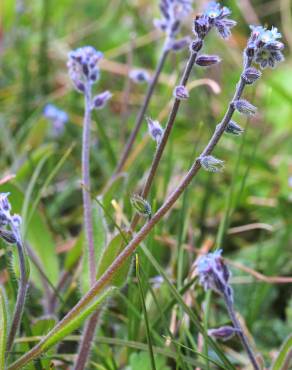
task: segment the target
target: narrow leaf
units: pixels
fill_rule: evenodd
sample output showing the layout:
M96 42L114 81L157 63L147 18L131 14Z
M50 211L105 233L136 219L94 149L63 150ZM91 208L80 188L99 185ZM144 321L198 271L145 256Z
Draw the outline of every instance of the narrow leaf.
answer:
M277 357L271 369L274 370L288 370L290 363L291 365L292 359L292 335L290 335L283 344Z
M102 255L99 263L97 269L97 274L96 278L99 279L102 275L112 263L115 259L122 251L126 247L126 243L124 239L124 235L118 234L112 239L104 251ZM122 265L122 267L117 270L113 277L111 281L111 285L118 287L120 287L124 285L126 281L130 266L131 262L129 258L128 261ZM126 233L126 237L130 236Z
M105 219L102 212L101 213L100 207L95 204L92 207L93 236L94 242L95 260L99 263L102 254L105 248L107 239L107 227ZM89 270L88 249L85 243L85 238L82 239L84 240L83 247L82 274L80 278L81 289L82 293L86 293L90 288Z
M0 291L0 370L4 370L5 368L5 355L6 349L7 329L7 316L6 303L3 289L1 286Z
M91 304L70 321L65 324L65 325L61 327L51 336L43 343L41 345L41 351L43 352L48 350L49 348L58 343L65 337L75 330L81 326L85 319L95 311L99 305L103 303L105 299L107 299L117 288L111 287L105 291Z

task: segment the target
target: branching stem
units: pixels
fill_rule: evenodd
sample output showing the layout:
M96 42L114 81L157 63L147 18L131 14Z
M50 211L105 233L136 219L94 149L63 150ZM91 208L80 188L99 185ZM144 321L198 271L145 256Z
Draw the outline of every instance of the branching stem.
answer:
M156 70L149 85L142 105L138 113L134 127L129 137L117 166L116 171L115 169L114 176L115 176L121 172L128 158L133 146L135 140L137 136L143 122L144 116L147 110L152 96L158 81L160 75L170 50L166 47L168 44L168 39L166 39L159 61L157 65Z
M152 217L133 238L126 247L112 263L100 278L95 282L91 288L81 299L65 316L37 345L10 366L7 370L15 370L20 368L39 356L43 353L43 346L58 330L75 317L106 287L110 282L113 276L123 265L138 247L140 243L144 240L153 228L171 208L188 186L201 168L200 159L197 158L176 189L171 193L163 204ZM236 89L233 99L230 102L227 110L220 124L216 127L215 131L201 155L201 156L210 155L219 141L232 117L235 110L234 105L234 101L240 98L245 86L245 80L241 77ZM243 68L247 68L251 66L251 61L248 57Z

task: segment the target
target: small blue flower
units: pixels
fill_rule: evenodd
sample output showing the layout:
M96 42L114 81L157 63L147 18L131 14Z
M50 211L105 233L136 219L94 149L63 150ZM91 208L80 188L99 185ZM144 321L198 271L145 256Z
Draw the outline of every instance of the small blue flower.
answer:
M230 37L231 33L231 28L232 28L236 25L235 21L228 18L231 14L231 12L229 8L225 7L221 7L221 5L215 1L212 1L212 2L208 4L204 13L204 15L208 17L210 25L215 27L219 35L220 36L224 39L226 39Z
M210 18L214 19L220 16L221 14L221 9L220 4L215 1L211 1L207 6L204 13Z
M44 108L43 113L44 117L50 121L52 125L52 132L55 137L59 136L64 132L65 124L68 122L69 118L67 113L59 108L52 104L47 104Z

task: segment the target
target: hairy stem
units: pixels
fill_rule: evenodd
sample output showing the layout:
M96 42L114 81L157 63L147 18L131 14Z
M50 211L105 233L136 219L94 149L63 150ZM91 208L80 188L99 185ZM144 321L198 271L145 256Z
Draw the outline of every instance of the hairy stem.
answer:
M39 356L43 353L43 345L61 328L80 313L110 282L113 276L123 265L126 261L133 253L154 227L172 207L191 182L201 168L200 159L197 158L176 189L171 193L163 204L152 217L133 238L126 247L112 263L100 278L94 284L91 288L81 299L64 317L36 346L11 365L7 370L15 370L20 368ZM222 136L235 111L234 106L234 101L240 98L245 86L245 80L241 77L236 89L233 99L230 102L227 110L221 122L216 128L214 133L200 156L210 155ZM251 60L248 58L243 68L248 68L251 64Z
M167 142L175 121L181 102L182 101L176 98L172 107L164 133L155 153L150 170L142 191L141 196L145 199L148 195L153 181ZM187 63L182 77L179 85L186 86L197 57L198 52L191 52L190 56ZM133 232L139 220L139 216L140 215L136 214L133 219L130 227Z
M82 159L83 193L84 217L84 222L88 247L88 254L89 274L90 284L93 285L96 280L96 269L94 245L93 235L92 212L90 189L90 136L91 114L91 86L88 84L85 94L85 110L84 121L83 136ZM80 370L85 368L90 352L91 344L97 323L97 319L94 318L99 314L97 311L90 319L84 329L75 367L73 368Z
M245 335L243 330L234 310L234 306L232 301L229 296L228 297L225 293L224 298L229 315L233 324L234 328L238 329L238 330L237 334L241 341L243 346L245 349L252 364L254 369L256 370L260 370L260 368L257 362L254 354L250 344L246 336Z
M148 108L150 101L156 86L160 75L167 57L169 53L169 49L166 46L168 42L168 38L165 42L156 70L149 85L142 105L138 113L134 127L126 144L123 152L119 161L116 169L114 173L114 176L121 172L125 164L130 153L141 126L146 112Z
M97 310L91 317L84 327L82 341L79 348L77 359L76 363L74 367L74 370L82 370L86 368L87 361L88 361L92 343L99 317L99 310Z
M23 243L19 239L16 244L19 258L20 277L18 290L16 303L13 315L13 317L10 329L7 342L7 352L11 351L14 341L16 335L20 325L22 317L28 285L28 277L25 258L25 252Z
M91 88L90 84L87 84L85 95L85 107L83 129L82 152L82 177L83 185L82 190L83 196L84 218L84 223L87 243L88 245L88 253L89 275L90 281L92 285L95 281L96 271L95 257L94 246L93 234L92 215L92 210L90 194L88 191L88 188L90 191L90 137L91 115Z

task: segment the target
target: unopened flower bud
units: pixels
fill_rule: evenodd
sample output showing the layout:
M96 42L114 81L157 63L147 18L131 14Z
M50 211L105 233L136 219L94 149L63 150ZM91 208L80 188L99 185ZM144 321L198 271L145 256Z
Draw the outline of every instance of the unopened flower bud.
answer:
M197 268L199 279L199 283L203 286L206 291L210 289L218 293L227 297L232 301L233 299L233 293L229 281L231 275L229 270L225 264L223 259L221 255L223 250L218 250L218 251L201 256L198 260L197 264Z
M196 52L200 51L203 45L203 44L202 40L198 39L194 41L193 41L190 46L191 53L192 52Z
M211 28L209 17L205 15L200 15L196 17L194 21L194 31L200 39L203 39Z
M22 219L20 215L16 214L14 214L11 219L13 224L16 228L20 228L22 221Z
M242 99L241 99L233 102L234 108L239 112L242 114L250 116L255 114L257 110L258 109L246 100Z
M253 58L255 54L256 46L254 44L250 44L245 50L246 56L249 58Z
M157 144L159 144L163 135L164 131L159 122L157 121L153 121L151 118L147 117L146 119L148 126L148 130L150 135L152 139L156 141Z
M6 243L11 244L15 244L17 240L13 232L1 229L0 230L0 238L2 238Z
M208 330L208 335L214 338L215 339L226 341L230 339L236 334L241 331L239 329L229 326L224 326L217 328Z
M237 123L231 120L227 125L225 129L225 132L230 134L237 135L237 136L242 134L244 131Z
M265 49L275 51L279 51L283 50L285 46L284 43L277 41L273 42L272 42L265 45Z
M244 80L246 84L252 84L261 77L262 73L257 69L253 67L249 67L243 72L242 77Z
M189 46L189 45L191 41L190 37L185 37L178 40L173 40L171 39L168 46L167 46L169 50L171 50L175 52L178 52L184 49Z
M0 210L2 211L9 212L11 209L11 205L8 199L8 195L9 197L10 193L0 193Z
M85 92L85 84L81 81L76 79L72 79L73 85L78 92L83 93Z
M218 159L210 155L206 156L203 156L199 158L201 166L207 171L210 172L220 172L223 170L224 166L224 161Z
M177 99L180 100L185 100L189 98L189 94L187 88L185 86L181 85L177 86L176 86L173 92L173 96Z
M93 98L92 107L92 109L96 109L98 110L104 108L108 100L111 99L112 95L109 91L102 92L104 93L99 94Z
M132 205L141 216L151 218L152 212L150 204L144 199L140 196L138 195L134 195L131 197L131 201Z
M222 60L216 55L199 55L196 60L196 64L200 66L205 67L211 66L219 63Z
M150 81L150 76L148 72L144 70L140 69L141 70L131 70L129 74L130 79L134 82L138 84L147 83Z
M11 207L8 197L10 193L0 193L0 225L4 226L7 225L10 220L11 216L10 213Z

